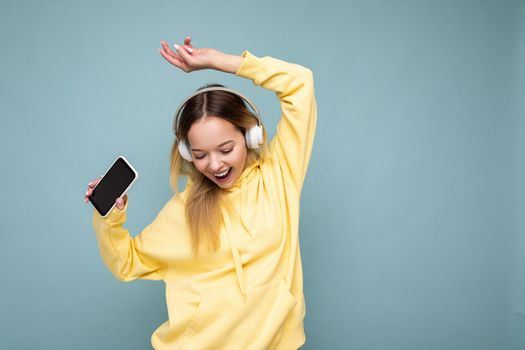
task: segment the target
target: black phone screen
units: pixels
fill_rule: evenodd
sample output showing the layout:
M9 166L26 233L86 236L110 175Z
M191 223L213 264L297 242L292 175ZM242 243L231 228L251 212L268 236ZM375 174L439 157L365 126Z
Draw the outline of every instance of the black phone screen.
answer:
M91 196L89 198L93 205L102 216L105 216L115 203L116 199L124 193L135 179L136 175L134 171L125 160L119 157L104 176L94 189Z

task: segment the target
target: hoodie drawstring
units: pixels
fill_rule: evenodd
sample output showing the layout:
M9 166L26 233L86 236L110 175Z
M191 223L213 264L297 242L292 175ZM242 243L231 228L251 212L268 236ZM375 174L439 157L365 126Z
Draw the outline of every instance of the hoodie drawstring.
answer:
M246 221L245 218L246 215L243 215L243 208L248 208L248 202L247 204L248 199L246 187L245 182L245 178L241 178L240 197L240 203L239 214L241 218L241 221L244 227L250 236L252 235L251 232L251 228Z
M224 220L226 228L226 232L229 243L233 257L237 278L242 296L245 303L246 303L247 297L246 286L243 268L242 263L237 245L234 237L232 237L233 234L232 227L229 215L225 209L223 215Z

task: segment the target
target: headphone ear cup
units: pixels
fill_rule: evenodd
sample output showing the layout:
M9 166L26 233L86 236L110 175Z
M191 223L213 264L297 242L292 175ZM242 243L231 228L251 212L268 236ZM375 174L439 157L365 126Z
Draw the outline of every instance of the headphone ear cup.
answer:
M246 131L245 136L247 147L247 148L252 149L257 149L263 142L263 130L262 126L258 125L255 125Z
M261 125L257 125L256 128L257 128L256 133L257 141L258 145L262 145L264 141L263 127Z
M191 152L187 144L184 140L180 141L178 146L179 152L183 159L184 159L189 162L192 162L193 160Z
M255 128L257 127L255 126L246 130L245 134L246 144L248 149L254 149L258 148L258 142Z

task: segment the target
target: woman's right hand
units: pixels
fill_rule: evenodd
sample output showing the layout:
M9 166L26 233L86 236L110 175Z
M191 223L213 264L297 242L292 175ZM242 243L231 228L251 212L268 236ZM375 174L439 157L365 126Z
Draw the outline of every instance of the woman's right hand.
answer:
M180 46L176 44L174 45L175 51L172 50L166 41L161 41L161 47L159 50L160 54L170 63L187 73L198 70L205 69L217 69L217 62L222 59L223 53L216 49L212 48L196 48L192 46L190 37L188 36L185 40L183 45Z
M103 177L100 177L89 182L87 191L86 192L84 196L84 200L86 204L87 203L89 199L89 198L92 194L94 189L98 183L99 183L102 178ZM125 200L127 196L127 195L123 198L120 197L116 199L116 206L119 210L123 210L125 206Z

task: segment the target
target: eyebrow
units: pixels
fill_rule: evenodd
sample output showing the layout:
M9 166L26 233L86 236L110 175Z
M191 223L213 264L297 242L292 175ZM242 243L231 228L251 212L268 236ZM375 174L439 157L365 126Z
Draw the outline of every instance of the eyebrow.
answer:
M219 148L226 145L230 143L232 143L235 141L233 140L229 140L227 141L226 141L222 143L219 145L218 146ZM192 151L199 151L203 152L202 151L201 149L193 148L192 147Z

